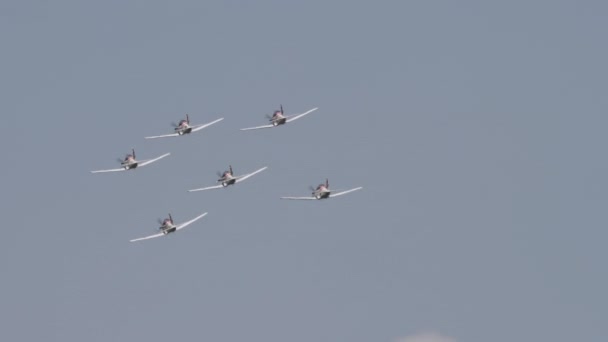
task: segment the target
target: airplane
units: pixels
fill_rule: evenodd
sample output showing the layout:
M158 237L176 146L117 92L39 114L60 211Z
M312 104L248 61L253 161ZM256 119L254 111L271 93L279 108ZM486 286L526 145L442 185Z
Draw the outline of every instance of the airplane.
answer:
M362 189L364 187L360 187L354 188L349 190L341 191L334 193L329 189L329 183L327 178L325 184L320 184L315 188L311 186L310 188L312 191L312 196L308 197L281 197L281 199L298 200L313 200L317 199L318 200L336 197L343 195Z
M142 160L138 161L136 158L134 149L132 149L132 154L127 154L125 158L123 159L118 158L118 162L121 164L121 168L92 171L89 172L93 173L99 173L114 172L132 170L138 167L142 167L152 163L170 155L170 153L164 154L156 158L148 160Z
M165 220L158 219L158 223L162 226L159 227L160 233L159 233L144 237L130 240L130 242L133 242L150 239L167 235L168 234L176 232L184 228L198 220L209 213L206 212L186 222L182 223L178 225L175 225L171 215L169 212L169 218L163 219Z
M199 125L190 125L189 114L186 114L186 119L180 120L178 124L172 123L172 125L174 128L174 133L162 135L145 137L145 139L152 139L159 138L180 136L191 133L196 132L202 129L212 125L218 122L223 120L225 118L220 118L208 123Z
M220 184L213 186L206 187L202 188L188 190L188 192L193 192L206 190L217 189L225 187L239 183L253 176L254 175L267 169L267 166L266 166L248 174L238 176L234 176L234 173L230 164L229 170L222 173L219 172L217 173L220 178L216 181L221 183Z
M285 124L296 120L318 109L318 107L312 109L306 112L300 114L290 115L284 115L283 108L281 104L280 109L275 111L272 116L266 115L267 118L272 124L253 127L239 129L242 131L259 129L266 128L270 128Z

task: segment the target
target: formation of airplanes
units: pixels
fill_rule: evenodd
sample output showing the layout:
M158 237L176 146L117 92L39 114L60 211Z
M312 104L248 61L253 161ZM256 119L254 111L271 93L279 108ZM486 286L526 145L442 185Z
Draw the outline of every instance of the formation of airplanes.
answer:
M188 190L188 192L194 192L224 188L235 185L248 179L260 173L268 168L268 165L251 172L239 175L235 175L231 164L227 171L221 172L216 172L219 179L215 180L217 184ZM159 228L157 233L147 236L130 240L132 242L146 240L164 236L181 230L202 218L209 213L205 212L189 220L176 225L170 212L167 219L158 219ZM359 187L346 190L334 190L329 188L329 181L327 178L324 183L320 184L316 187L310 187L311 192L311 196L304 196L296 197L292 196L280 197L281 199L294 200L319 200L332 198L348 194L363 188ZM137 160L134 148L123 158L117 158L121 168L106 169L90 171L92 173L103 173L133 170L149 165L170 155L170 152L151 159ZM185 119L181 119L178 123L173 123L173 133L145 137L145 139L152 139L170 137L175 137L192 134L217 123L225 118L219 118L213 121L203 124L192 125L188 114L187 113ZM319 108L314 108L302 113L289 115L285 115L282 104L279 110L274 111L273 115L265 115L270 123L265 125L239 129L242 131L278 127L294 121L303 117L317 110Z

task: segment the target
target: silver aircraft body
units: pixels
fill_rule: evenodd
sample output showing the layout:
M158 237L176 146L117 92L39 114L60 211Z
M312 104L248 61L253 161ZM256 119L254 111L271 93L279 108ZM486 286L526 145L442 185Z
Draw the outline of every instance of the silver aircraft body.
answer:
M214 124L223 120L223 118L220 118L213 121L205 124L195 125L190 124L189 116L190 115L186 114L186 119L179 120L179 123L171 123L174 128L174 133L166 134L162 135L152 136L145 137L145 139L150 139L170 137L175 137L184 135L196 132Z
M281 197L281 199L296 200L318 200L336 197L341 196L361 189L364 187L359 187L347 190L341 190L333 191L335 190L330 190L329 185L328 179L326 179L326 182L317 186L316 188L311 186L310 188L312 192L311 196L299 197Z
M131 170L148 165L170 155L170 153L167 153L155 158L147 160L137 160L136 158L134 149L132 149L132 153L125 155L127 156L123 159L118 158L118 162L120 162L121 166L120 168L101 170L91 171L91 173L98 173L115 172Z
M167 235L168 234L176 232L184 228L198 220L209 213L206 212L190 220L180 224L176 225L173 220L171 214L169 214L169 217L163 220L159 219L158 222L160 225L159 230L161 231L159 233L144 237L130 240L130 242L133 242L150 239Z
M231 164L228 170L222 173L218 172L218 176L221 177L216 181L221 184L211 186L188 190L190 192L202 191L207 190L223 188L227 187L227 186L236 184L241 182L267 169L267 166L261 168L253 172L239 176L235 176L232 169Z
M279 110L275 111L272 116L266 115L267 119L269 120L270 124L259 126L254 127L242 128L241 131L252 130L276 127L296 120L303 117L308 114L314 112L319 108L314 108L306 112L298 114L290 115L285 115L283 109L282 104Z

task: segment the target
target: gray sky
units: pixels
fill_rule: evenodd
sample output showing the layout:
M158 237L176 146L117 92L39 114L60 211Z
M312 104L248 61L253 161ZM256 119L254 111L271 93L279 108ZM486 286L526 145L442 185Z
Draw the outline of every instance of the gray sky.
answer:
M607 72L606 21L608 6L604 1L468 1L256 1L116 1L0 2L2 153L1 202L5 228L0 243L0 338L7 341L163 341L170 340L249 341L600 341L608 339L606 217ZM327 177L334 188L364 186L364 190L335 200L307 203L280 201L279 196L304 194ZM209 215L181 233L132 245L127 240L154 232L157 218L171 212L178 222L206 211ZM187 193L186 189L211 184L230 163L238 174L268 165L269 169L238 186L213 192ZM91 175L90 170L111 167L133 146L141 159L171 152L171 157L130 173ZM187 112L195 124L225 116L224 121L187 138L147 141L142 137L166 132ZM259 124L281 103L289 114L319 106L319 110L291 125L271 130L242 132L237 129Z

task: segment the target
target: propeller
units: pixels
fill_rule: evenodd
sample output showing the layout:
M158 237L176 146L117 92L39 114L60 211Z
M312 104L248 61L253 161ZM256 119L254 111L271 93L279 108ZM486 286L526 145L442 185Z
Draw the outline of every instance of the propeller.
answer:
M271 115L267 114L264 116L270 121L274 120L273 119Z
M310 185L309 188L310 190L314 192L315 190L316 192L316 188L314 186Z
M218 171L216 171L217 176L221 178L223 176L222 172Z
M122 164L124 160L120 158L117 158L117 161L121 164Z
M179 127L179 125L174 122L171 122L171 126L175 128Z
M163 220L160 218L158 218L157 221L160 226L164 225L163 224Z

